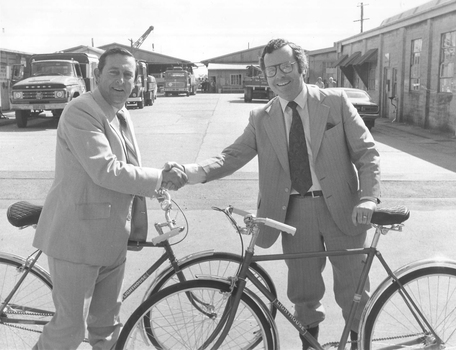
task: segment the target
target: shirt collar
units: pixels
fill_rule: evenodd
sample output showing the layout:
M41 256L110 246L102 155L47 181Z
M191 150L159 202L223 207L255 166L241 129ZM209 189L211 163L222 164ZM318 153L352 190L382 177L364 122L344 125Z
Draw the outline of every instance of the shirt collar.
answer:
M294 100L301 109L304 109L306 105L307 101L307 93L308 95L306 84L303 84L303 88L296 98ZM283 111L285 113L287 106L290 101L286 100L279 96L279 100Z

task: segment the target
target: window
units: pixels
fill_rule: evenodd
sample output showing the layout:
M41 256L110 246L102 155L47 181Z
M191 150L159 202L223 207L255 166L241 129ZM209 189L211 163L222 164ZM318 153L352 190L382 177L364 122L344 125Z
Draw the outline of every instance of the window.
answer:
M422 49L422 39L415 39L417 40L412 40L411 45L411 51L410 74L410 91L419 91L421 86L420 77L420 57Z
M455 69L456 59L455 55L456 47L456 31L443 34L441 40L441 50L439 79L439 91L442 92L456 93L456 82Z
M234 74L230 75L230 85L242 85L242 78L241 74Z

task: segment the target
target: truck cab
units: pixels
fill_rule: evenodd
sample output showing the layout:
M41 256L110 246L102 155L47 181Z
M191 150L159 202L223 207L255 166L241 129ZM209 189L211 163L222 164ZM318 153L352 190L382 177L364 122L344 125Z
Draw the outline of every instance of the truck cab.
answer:
M19 81L13 85L11 95L11 106L15 113L17 126L21 128L26 127L28 118L40 115L44 111L51 111L54 117L59 117L68 102L86 92L92 90L95 86L95 79L93 71L98 62L98 57L83 53L57 53L51 54L32 55L30 63L30 75L29 77Z

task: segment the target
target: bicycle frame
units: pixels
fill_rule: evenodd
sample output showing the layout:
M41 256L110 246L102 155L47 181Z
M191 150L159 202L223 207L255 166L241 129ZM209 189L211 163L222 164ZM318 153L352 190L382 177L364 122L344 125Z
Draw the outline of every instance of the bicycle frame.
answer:
M278 310L300 333L312 346L315 350L324 350L318 342L282 303L269 292L248 269L251 262L272 261L291 259L303 259L320 257L347 256L363 254L367 255L365 262L356 290L353 300L348 319L344 327L338 346L338 350L344 350L347 343L348 338L355 315L360 302L362 293L375 257L377 257L384 268L390 280L397 284L400 289L400 294L416 319L423 329L427 329L435 336L438 341L441 341L434 330L414 302L410 296L400 283L399 278L390 268L377 248L380 235L383 234L383 230L401 230L402 225L392 225L391 229L375 225L376 230L370 247L345 250L338 250L319 252L311 252L284 254L270 254L254 255L254 251L255 243L259 233L257 227L252 229L252 238L248 247L246 250L244 260L240 271L236 277L236 288L219 325L205 343L206 346L215 340L219 332L222 331L213 348L216 349L222 344L228 333L234 320L241 297L245 290L246 278L250 280ZM274 329L275 337L278 330Z

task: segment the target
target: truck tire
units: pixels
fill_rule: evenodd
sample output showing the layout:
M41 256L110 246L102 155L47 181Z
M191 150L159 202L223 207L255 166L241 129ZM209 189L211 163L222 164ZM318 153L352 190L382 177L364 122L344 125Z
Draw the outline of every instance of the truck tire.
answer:
M138 101L137 106L139 109L143 109L144 107L144 95L141 95L141 99L142 100Z
M16 125L17 123L18 128L25 128L27 125L28 118L30 115L30 111L26 110L16 110L15 113Z
M244 100L246 103L250 103L252 100L252 88L245 88L244 93Z

